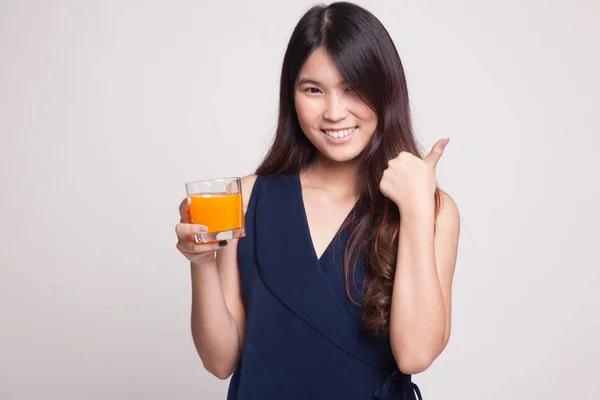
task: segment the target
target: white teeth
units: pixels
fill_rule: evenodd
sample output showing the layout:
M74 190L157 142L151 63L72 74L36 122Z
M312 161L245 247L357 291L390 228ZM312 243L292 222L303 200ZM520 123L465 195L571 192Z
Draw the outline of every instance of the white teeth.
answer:
M355 128L349 128L351 129L347 129L338 131L333 131L329 130L323 131L329 136L335 138L339 138L348 136Z

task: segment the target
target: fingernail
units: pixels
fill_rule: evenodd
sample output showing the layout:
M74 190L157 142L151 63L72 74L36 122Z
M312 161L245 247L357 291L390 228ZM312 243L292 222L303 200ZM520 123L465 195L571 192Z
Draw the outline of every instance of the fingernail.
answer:
M442 149L446 147L446 146L450 140L450 138L447 138L442 142L441 147L442 145Z
M208 231L208 230L207 226L201 225L199 225L198 228L198 233L207 233Z
M223 240L219 242L219 247L225 247L227 245L227 241L225 240Z

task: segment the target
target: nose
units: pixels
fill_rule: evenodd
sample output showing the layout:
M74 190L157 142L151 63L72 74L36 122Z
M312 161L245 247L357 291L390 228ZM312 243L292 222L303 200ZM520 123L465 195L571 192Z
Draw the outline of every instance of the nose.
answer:
M335 94L331 94L326 100L326 104L323 115L324 119L332 121L338 121L342 120L347 117L347 112L345 103L343 98Z

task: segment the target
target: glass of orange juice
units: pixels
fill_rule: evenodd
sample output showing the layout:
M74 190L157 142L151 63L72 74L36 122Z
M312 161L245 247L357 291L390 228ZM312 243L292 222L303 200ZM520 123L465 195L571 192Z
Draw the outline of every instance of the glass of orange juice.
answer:
M191 202L189 206L190 216L193 223L207 226L209 232L195 235L195 243L206 243L224 240L245 237L241 181L240 177L231 177L190 182L185 184L188 197L190 197Z

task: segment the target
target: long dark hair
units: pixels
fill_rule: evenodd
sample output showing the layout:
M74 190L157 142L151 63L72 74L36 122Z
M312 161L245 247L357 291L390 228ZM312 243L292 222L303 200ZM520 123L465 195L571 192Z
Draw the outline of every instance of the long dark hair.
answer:
M375 333L388 333L392 291L396 265L400 218L398 207L381 193L378 186L389 161L397 156L403 150L422 158L412 128L408 94L403 66L393 42L384 26L372 13L352 3L336 2L328 6L318 5L311 8L304 14L292 33L284 58L281 72L278 123L274 140L265 158L256 171L259 176L300 172L315 159L317 150L302 132L295 109L294 94L296 80L300 70L311 53L321 45L325 48L341 75L354 90L376 113L378 119L375 134L359 156L358 187L359 199L353 213L346 221L346 226L352 225L351 233L345 250L344 267L347 294L354 303L362 305L362 315L364 328ZM363 298L360 304L351 295L349 276L354 276L354 268L362 250L364 252L368 268L361 292ZM435 215L439 212L440 192L436 187L435 198Z

